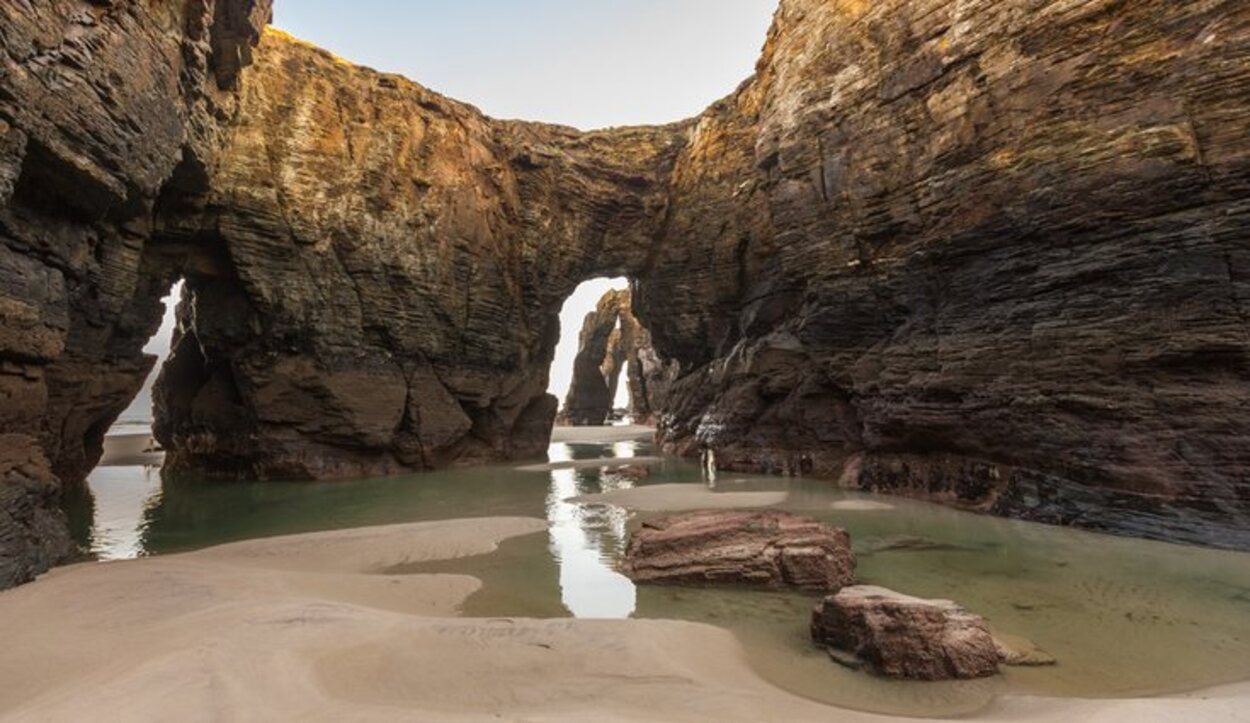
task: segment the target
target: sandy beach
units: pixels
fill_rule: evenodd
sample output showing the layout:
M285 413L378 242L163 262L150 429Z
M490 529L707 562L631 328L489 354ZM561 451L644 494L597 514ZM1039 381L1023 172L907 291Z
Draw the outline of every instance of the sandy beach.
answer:
M104 453L99 464L104 467L155 466L162 464L164 457L151 433L127 430L120 433L108 435L104 441ZM598 444L644 440L650 440L656 431L651 427L630 425L625 426L591 427L557 427L553 432L552 443ZM557 467L545 464L528 466L525 471L545 471ZM622 459L619 464L655 461L651 460ZM567 466L576 467L580 463L563 463ZM596 465L599 461L592 461L588 464Z
M571 443L598 444L642 440L651 441L655 435L655 428L647 426L633 425L619 426L587 427L566 427L558 426L553 430L552 443Z
M98 466L111 467L140 466L157 466L163 463L164 455L151 433L129 432L107 435L104 441L104 453Z
M187 554L58 569L34 584L0 594L0 719L7 721L275 721L439 721L504 720L561 721L845 721L849 723L902 720L821 706L776 689L752 672L736 639L727 631L705 625L660 621L465 619L456 617L458 605L481 585L475 578L455 574L397 575L388 572L416 562L455 559L491 551L504 539L544 531L546 522L529 518L493 518L412 524L312 534L233 544ZM1072 721L1245 721L1250 684L1166 699L1093 701L1008 697L979 719L1068 723Z

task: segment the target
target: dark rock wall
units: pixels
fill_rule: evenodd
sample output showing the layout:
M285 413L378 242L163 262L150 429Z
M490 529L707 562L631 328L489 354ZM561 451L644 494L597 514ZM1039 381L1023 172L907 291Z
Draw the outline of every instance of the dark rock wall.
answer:
M685 125L588 133L539 124L497 121L402 78L359 68L278 32L269 32L245 75L240 120L234 125L208 193L185 195L168 203L159 236L169 247L210 242L222 252L214 271L190 277L183 313L184 335L157 389L158 436L169 450L169 468L231 477L307 479L395 473L458 464L544 455L558 403L546 393L558 330L558 310L577 284L593 276L635 274L646 265L663 213L671 167L685 139Z
M603 426L613 410L622 365L627 363L620 324L622 306L628 298L629 291L609 291L598 302L595 309L585 316L579 339L578 353L575 358L571 384L562 413L563 421L572 426Z
M78 485L99 456L101 436L135 393L152 363L140 350L161 319L160 299L177 277L187 278L177 347L157 389L158 430L173 469L232 477L317 478L383 473L542 454L557 403L545 393L561 304L581 280L606 275L634 279L634 313L651 336L649 406L669 450L693 454L708 446L730 467L830 475L848 486L917 496L996 513L1177 540L1250 547L1250 133L1250 7L1241 1L1091 0L783 0L755 77L691 123L586 133L542 124L497 121L408 81L360 68L274 32L251 49L269 10L266 0L22 0L0 4L0 426L1 433L0 584L27 578L69 550L53 502L60 485Z
M102 435L133 398L154 362L140 351L160 323L160 300L178 272L153 256L149 244L162 191L178 167L197 169L202 184L221 144L221 121L232 114L237 75L269 14L269 0L89 2L81 0L20 0L0 4L0 432L0 560L0 588L26 580L71 553L64 519L56 504L63 484L78 485L100 457Z
M1250 547L1250 132L1250 6L1242 2L897 1L788 0L783 2L756 78L701 119L675 171L669 216L655 265L638 283L637 313L655 336L657 350L682 362L684 371L662 421L670 450L718 449L717 459L736 468L824 473L854 487L922 497L995 513L1171 539Z

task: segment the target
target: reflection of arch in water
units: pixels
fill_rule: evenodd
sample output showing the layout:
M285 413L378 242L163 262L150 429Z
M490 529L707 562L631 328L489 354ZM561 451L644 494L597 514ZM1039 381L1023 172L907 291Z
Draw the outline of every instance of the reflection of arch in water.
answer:
M581 618L626 618L631 616L636 607L636 591L632 582L614 569L613 561L623 550L627 533L628 512L620 508L603 505L585 506L567 502L572 497L634 487L633 481L617 475L604 475L599 469L553 469L547 509L551 550L559 564L562 603L574 616ZM552 445L551 462L574 460L574 450L568 445ZM636 457L636 443L627 442L613 445L612 455L619 458Z

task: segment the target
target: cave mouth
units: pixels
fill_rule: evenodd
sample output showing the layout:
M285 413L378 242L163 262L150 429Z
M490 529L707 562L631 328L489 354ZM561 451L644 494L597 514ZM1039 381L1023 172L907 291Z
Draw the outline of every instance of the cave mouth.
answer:
M159 326L143 346L142 353L152 361L150 369L127 407L111 421L104 419L87 436L102 439L101 457L87 475L84 484L67 486L62 499L62 507L68 519L71 536L77 545L101 560L126 559L140 556L144 548L142 519L161 498L164 453L155 436L154 389L172 351L178 327L178 308L187 282L180 275L159 299L164 308Z
M552 364L549 392L560 401L560 410L555 421L555 427L592 427L632 424L647 426L655 422L658 398L651 388L660 367L653 349L649 332L633 313L633 281L623 277L603 277L584 282L568 297L561 312L561 335Z
M177 309L185 287L185 279L180 278L171 287L169 293L160 300L166 309L159 328L143 349L143 353L155 358L154 364L138 393L130 404L112 424L106 433L106 440L147 434L152 436L155 423L153 404L154 387L162 369L170 357L178 324ZM106 456L101 462L102 466L109 461L106 449Z

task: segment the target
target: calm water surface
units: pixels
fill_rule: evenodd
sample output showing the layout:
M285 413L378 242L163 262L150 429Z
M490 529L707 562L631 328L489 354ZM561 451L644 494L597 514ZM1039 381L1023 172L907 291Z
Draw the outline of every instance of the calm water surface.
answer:
M856 542L860 579L915 595L949 598L986 617L997 631L1028 638L1059 660L1058 666L1008 669L996 680L949 683L898 683L840 668L807 640L807 620L815 599L806 595L636 586L615 570L631 528L647 517L614 506L568 503L570 497L650 484L706 484L696 466L670 459L652 464L652 477L639 483L600 465L529 472L506 468L446 471L417 476L343 483L162 484L158 470L124 467L98 469L90 478L95 504L72 510L80 537L103 561L177 552L250 538L413 521L502 515L543 516L552 523L548 533L510 540L492 555L423 565L397 572L453 571L477 575L486 584L464 604L465 615L480 616L684 619L726 627L739 637L755 670L778 686L804 696L842 706L882 712L959 715L985 710L999 692L1094 697L1163 694L1250 679L1250 555L1132 540L966 514L927 504L882 497L889 509L866 511L835 510L835 503L868 498L835 491L829 483L721 475L715 491L783 490L788 496L782 507L847 527ZM550 455L553 462L648 456L653 452L646 442L603 445L555 444Z

